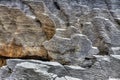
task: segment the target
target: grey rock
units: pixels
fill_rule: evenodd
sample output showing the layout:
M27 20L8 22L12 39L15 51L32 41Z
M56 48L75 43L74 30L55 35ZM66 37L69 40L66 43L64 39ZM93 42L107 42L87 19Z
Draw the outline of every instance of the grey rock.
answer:
M9 77L12 71L9 67L5 66L4 66L0 68L0 80L5 80L5 78Z
M111 73L113 74L112 77L115 78L120 78L119 74L120 76L120 70L118 66L120 65L119 63L120 61L120 56L118 55L111 55L111 59L110 57L111 61L111 67L114 72L115 73Z
M97 45L95 46L99 46L98 47L101 52L109 52L110 48L113 46L119 46L119 39L120 41L119 37L120 39L119 34L120 32L114 24L108 19L107 19L100 17L96 17L95 19L94 17L93 24L96 29L94 30L98 31L96 33L96 38L97 36L96 40L97 42L96 43Z
M119 6L119 0L110 1L106 0L100 0L102 1L95 0L91 1L87 0L69 0L71 1L63 0L45 0L47 1L41 0L13 0L7 1L1 0L0 3L2 6L6 6L6 12L9 8L13 9L17 9L20 15L16 16L13 17L17 17L16 18L20 16L24 17L26 22L28 19L28 22L23 25L19 24L20 25L19 28L23 30L20 32L15 32L18 27L18 26L13 26L16 28L9 29L10 26L7 26L10 24L6 24L3 26L8 32L9 30L12 36L6 35L9 33L5 32L1 34L6 37L10 36L8 40L8 37L7 39L2 37L3 40L1 42L5 40L6 43L10 43L13 39L14 35L15 43L15 44L20 45L31 47L34 46L40 48L37 46L42 46L42 43L46 48L46 55L50 54L49 55L55 58L52 59L57 59L57 56L61 56L58 58L61 59L60 57L65 58L65 60L71 61L71 59L66 57L70 56L70 55L75 57L76 56L85 56L98 53L98 51L94 48L92 46L98 47L100 54L107 54L112 53L111 51L111 47L119 47L120 45L119 41L120 43L119 18L119 11L120 13ZM77 35L79 34L83 34L86 36L86 40L84 39L78 41L77 42L77 38L73 39L72 38L73 35ZM1 19L3 24L5 22L4 19ZM49 37L49 41L47 42L47 36L48 37ZM35 54L34 51L29 54ZM68 54L70 53L75 53L74 55ZM30 30L25 27L29 26ZM82 40L84 41L85 44L82 43ZM9 18L7 22L11 21L9 20ZM51 45L53 42L55 44ZM47 46L47 43L50 45ZM60 53L61 54L56 54L56 53ZM45 29L45 33L43 32ZM83 46L86 45L87 43L87 46ZM27 25L30 24L32 25ZM80 46L83 45L82 47ZM26 52L28 51L23 51Z
M42 66L42 64L48 66L48 68L46 68L46 72L47 70L50 74L51 73L58 75L60 77L64 77L64 75L68 75L68 74L63 66L64 65L59 64L61 63L55 62L45 62L37 60L29 60L25 61L27 60L15 59L9 59L11 60L7 60L7 65L11 70L15 70L13 69L17 66L15 65L26 62L31 63L37 64L41 64ZM24 65L23 64L23 66L24 66Z
M15 80L13 79L18 80L28 80L29 79L30 80L34 80L32 79L37 80L51 80L51 79L49 75L46 71L48 66L44 65L40 65L27 62L22 62L24 63L17 64L14 69L12 73L8 79L9 80Z
M72 65L61 65L60 63L56 62L45 62L37 60L28 60L12 59L6 60L8 61L7 65L1 68L0 71L0 79L3 80L15 80L13 79L20 80L67 80L65 79L72 80L99 80L97 79L104 80L109 80L114 79L114 78L119 80L120 76L119 78L120 73L119 69L120 63L120 56L118 55L103 56L99 55L95 55L93 56L97 59L96 60L92 66L87 68L84 68L80 66Z
M58 61L56 62L48 62L36 60L27 60L13 59L7 60L7 65L1 68L0 69L0 80L58 80L106 80L117 79L119 80L120 76L120 67L119 69L120 63L120 0L0 0L0 56L3 56L5 58L20 58L25 56L30 57L38 56L37 57L49 60ZM4 62L0 61L0 65Z
M66 76L61 78L57 78L54 80L83 80L81 79L68 76Z
M83 58L88 57L94 54L97 54L99 52L97 48L93 47L92 48L92 43L90 41L85 35L79 34L75 34L71 35L71 38L63 38L56 35L50 40L43 43L43 44L47 50L49 50L51 56L51 54L54 55L54 54L57 56L53 57L55 56L52 56L53 59L58 60L60 59L61 61L63 58L63 61L68 62L72 64L74 64L74 62L75 60L78 65L80 63L78 63L80 59L85 59Z
M110 52L116 55L119 55L120 53L120 47L111 47L111 51Z

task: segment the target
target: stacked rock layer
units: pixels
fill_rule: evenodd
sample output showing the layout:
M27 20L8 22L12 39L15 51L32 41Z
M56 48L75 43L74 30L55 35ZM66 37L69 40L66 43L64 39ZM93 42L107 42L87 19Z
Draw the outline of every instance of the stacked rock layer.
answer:
M64 64L65 65L80 66L86 70L78 72L70 68L71 67L65 67L65 71L69 71L64 74L64 70L60 71L62 73L53 73L59 77L65 77L63 78L57 78L53 79L54 80L68 80L75 80L79 79L88 80L105 80L113 78L119 78L119 70L118 65L120 64L119 60L120 50L120 0L0 0L0 62L1 66L5 64L6 59L15 58L24 59L36 59L46 61L56 61L60 63L59 67L62 68ZM7 67L16 72L11 72L11 74L7 74L4 77L0 76L1 79L9 80L18 79L24 74L21 70L28 69L28 73L30 75L29 68L31 72L37 65L39 66L37 75L37 71L34 71L35 75L31 78L31 80L53 80L49 77L49 67L53 68L54 72L54 66L51 67L50 65L41 63L39 64L35 62L29 63L30 61L26 60L26 62L18 64L14 65L14 68L10 68L9 64L8 62L5 68L1 68L1 74L3 74L6 69L8 72ZM45 68L45 75L44 72L40 72L38 71ZM76 74L82 75L82 73L85 75L82 77L78 77ZM34 78L37 76L41 76L41 79ZM10 64L14 63L14 60L10 60ZM23 78L22 80L30 79L29 76L25 79ZM113 61L113 64L118 64L117 66L111 65ZM94 78L96 76L91 74L95 74L99 77ZM102 75L102 70L106 74ZM31 66L29 67L25 66L28 64ZM15 76L20 73L22 73L18 76ZM66 68L70 69L70 71L66 69ZM67 73L71 72L71 75ZM90 79L87 79L89 75ZM60 66L62 63L62 67ZM110 65L110 70L109 68ZM105 67L105 72L104 70ZM16 71L19 70L21 71Z

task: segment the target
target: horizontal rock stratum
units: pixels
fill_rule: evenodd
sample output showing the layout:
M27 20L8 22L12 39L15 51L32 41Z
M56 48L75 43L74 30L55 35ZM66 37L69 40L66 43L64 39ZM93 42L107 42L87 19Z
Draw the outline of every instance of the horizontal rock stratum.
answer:
M0 70L0 80L120 80L120 66L120 55L112 55L108 57L109 56L102 56L94 55L97 60L92 66L91 68L84 68L79 66L69 65L63 65L57 62L49 62L34 60L28 60L12 59L8 59L7 62L7 66L2 67Z
M0 80L11 80L15 79L20 80L103 80L114 79L120 78L119 64L120 64L119 60L120 50L120 0L0 0L0 62L1 66L7 64L6 66L1 68L0 75ZM43 61L54 61L61 65L73 66L80 69L80 71L74 70L68 67L64 67L66 72L60 70L59 69L60 73L54 73L53 75L58 77L51 78L48 70L56 71L56 67L45 64L41 63L38 66L38 63L27 60L26 59L42 60ZM13 62L18 61L17 65L14 65L14 68L10 68L9 64L15 63ZM10 74L7 73L3 78L4 71L8 71L9 68ZM25 78L21 78L24 74L24 70L26 70L25 74L29 75L31 76L25 76ZM6 59L10 59L11 63L6 63ZM16 60L19 59L25 59L24 64L20 62L23 60ZM36 75L31 74L32 71ZM52 62L48 62L49 65ZM31 66L27 66L27 64L30 65ZM40 73L39 71L43 69ZM29 77L32 76L32 78ZM15 76L18 75L20 76Z

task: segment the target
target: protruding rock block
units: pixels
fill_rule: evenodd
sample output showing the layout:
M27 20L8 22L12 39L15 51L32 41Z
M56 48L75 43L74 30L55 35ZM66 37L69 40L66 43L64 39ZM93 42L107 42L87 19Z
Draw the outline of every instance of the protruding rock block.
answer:
M28 4L21 2L17 1L13 2L12 1L10 2L12 6L8 5L7 3L1 6L0 7L0 56L6 58L27 58L42 59L49 60L48 57L50 58L47 51L42 44L45 41L52 38L55 33L55 24L54 22L47 12L45 4L42 2L38 2L37 6L36 3L29 1L27 2ZM23 5L23 7L22 7L18 5ZM26 12L28 10L31 13ZM12 7L15 6L17 7ZM26 10L24 10L25 8Z
M74 32L75 30L78 31L76 29L74 30L74 28L70 28L72 29L68 29L70 34L69 33L70 38L63 37L61 36L57 36L57 34L50 40L49 41L45 41L43 44L45 48L49 51L49 55L54 59L58 61L61 60L63 60L63 62L68 62L72 64L74 64L74 62L79 64L80 59L82 61L81 59L84 59L85 57L89 57L94 54L97 54L99 52L97 48L93 47L92 48L92 44L91 42L86 36L81 34L76 34L78 33L74 34L73 30ZM63 33L62 35L67 35ZM67 32L67 29L66 30Z
M28 4L32 10L33 12L36 16L39 21L42 25L43 26L41 26L47 37L47 39L50 39L54 36L55 32L55 23L54 22L48 13L50 12L47 10L47 8L43 2L42 1L37 3L36 2L34 3L35 2L31 3L33 2L28 3Z

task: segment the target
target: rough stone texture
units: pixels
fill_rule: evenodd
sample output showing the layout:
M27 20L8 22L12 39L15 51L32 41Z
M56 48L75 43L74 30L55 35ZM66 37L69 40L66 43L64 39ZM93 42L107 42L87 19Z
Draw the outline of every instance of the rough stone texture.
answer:
M46 60L57 61L56 65L52 65L52 62L47 62L28 60L8 60L6 65L0 69L0 80L11 80L15 79L20 80L60 80L105 80L117 79L119 80L120 76L120 72L119 68L120 64L120 10L120 0L0 0L0 62L1 66L6 64L5 60L9 58L34 59Z
M116 55L120 55L120 47L112 47L111 49L111 53L115 54Z
M93 55L93 54L97 54L99 52L97 48L92 47L92 44L89 40L85 35L79 34L73 32L68 29L69 30L68 34L70 33L72 35L69 35L71 37L69 38L60 37L63 35L61 33L61 36L60 36L55 35L52 39L43 43L43 44L48 51L49 51L48 54L51 55L52 58L58 61L59 61L64 64L69 64L67 63L74 64L80 64L80 61L86 57L89 57ZM66 31L65 31L63 32L68 32ZM72 29L74 30L73 27ZM77 32L76 30L75 32ZM60 35L60 33L58 34Z
M7 65L5 66L0 69L0 80L32 80L109 80L114 79L119 80L120 78L120 66L120 56L117 55L105 56L94 55L95 59L96 57L96 61L91 67L87 68L84 68L79 66L67 65L61 65L60 63L56 62L46 62L35 60L29 60L11 59L7 60Z
M49 74L44 71L44 67L48 67L44 65L39 65L26 62L19 64L18 63L13 71L15 73L12 73L8 79L13 80L15 79L20 80L27 80L27 79L31 80L35 79L33 80L50 80L50 78ZM43 70L42 68L43 66ZM40 66L42 67L39 67Z
M41 6L33 6L37 3L30 3L30 5L23 4L21 1L17 0L15 2L13 1L7 1L1 0L0 3L2 4L0 7L0 34L1 32L0 39L0 56L10 58L26 58L26 56L31 58L35 58L35 56L39 58L45 59L47 60L52 59L48 56L47 51L42 44L44 41L50 39L54 35L55 31L55 25L53 21L47 14L44 9L45 9L45 7L44 3L40 2L41 3L37 4ZM24 10L22 11L20 10L24 8ZM30 10L30 6L31 8L33 10ZM39 9L36 9L37 8Z
M11 57L15 58L28 57L32 57L37 56L43 58L41 59L45 59L50 60L51 59L59 61L64 64L65 63L69 63L74 64L73 62L76 61L75 65L77 63L81 60L78 59L80 59L93 54L97 54L98 52L97 48L93 48L92 45L91 41L87 38L87 36L81 34L81 31L76 27L74 27L74 25L70 27L70 25L74 24L76 20L74 20L73 16L68 16L71 14L67 13L71 10L66 10L65 6L68 6L66 5L62 7L61 5L62 10L57 13L50 13L52 12L47 5L47 4L42 1L29 1L25 0L19 1L14 0L14 2L12 1L4 1L2 0L1 3L2 4L1 9L1 33L1 42L0 55L4 57ZM58 8L60 8L59 4L55 1L55 3L53 0L53 4ZM58 25L59 23L60 25L62 20L63 23L59 28ZM62 36L64 36L64 38L60 38L60 34ZM48 49L50 48L56 49L54 50ZM58 40L57 41L56 43L54 39ZM56 53L53 52L58 52L58 56ZM66 29L62 31L62 28ZM51 40L47 42L46 40ZM58 44L56 45L51 45L53 44ZM64 55L61 55L61 53L63 54L64 52ZM60 19L61 17L63 19L61 20ZM70 17L71 19L68 18ZM52 57L55 56L57 57ZM9 39L8 37L9 35ZM67 39L68 37L68 41ZM72 50L72 54L71 52Z

